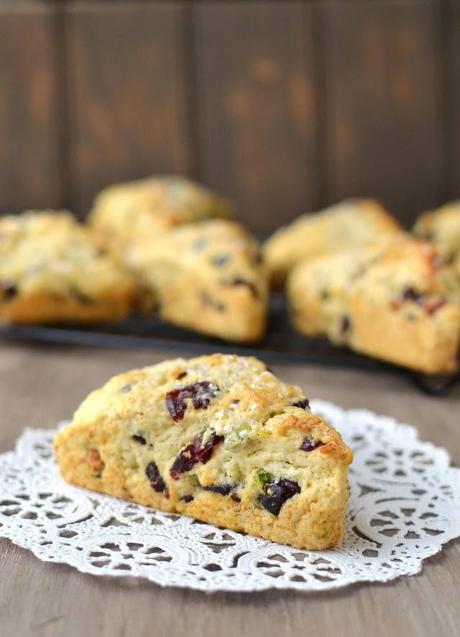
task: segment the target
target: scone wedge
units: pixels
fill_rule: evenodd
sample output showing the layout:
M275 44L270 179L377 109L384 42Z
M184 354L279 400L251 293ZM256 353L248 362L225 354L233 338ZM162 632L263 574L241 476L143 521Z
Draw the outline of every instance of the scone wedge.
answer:
M248 342L261 340L266 327L268 296L268 286L264 267L260 260L258 245L249 233L238 223L227 220L214 220L195 224L188 224L163 233L157 240L137 246L140 275L148 294L156 303L158 313L165 321L229 341Z
M264 257L267 264L272 284L276 287L280 287L291 269L304 260L328 254L333 254L348 249L357 248L382 236L399 234L402 230L401 226L379 202L371 199L349 199L312 214L304 214L288 225L277 230L267 241L264 246Z
M425 373L436 374L450 373L457 369L460 338L460 281L453 268L444 266L432 244L403 235L394 239L383 240L365 248L322 257L302 263L291 272L288 281L288 297L294 327L307 336L327 336L333 343L345 345L359 352Z
M335 430L312 413L300 389L280 381L258 359L216 354L187 360L176 359L114 377L106 385L90 394L76 412L71 423L56 435L54 446L62 477L70 483L165 511L180 513L220 526L305 549L324 549L339 543L344 531L344 516L348 498L348 469L353 454Z
M130 275L112 258L89 230L79 224L68 212L44 211L5 216L0 219L0 321L8 323L32 324L37 323L72 323L119 320L127 316L132 308L134 300L134 286Z

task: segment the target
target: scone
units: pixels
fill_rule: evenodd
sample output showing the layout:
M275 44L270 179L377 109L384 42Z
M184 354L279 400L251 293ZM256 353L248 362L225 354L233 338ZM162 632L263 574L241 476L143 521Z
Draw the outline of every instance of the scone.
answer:
M455 201L446 204L440 208L436 210L422 214L417 220L414 226L414 233L421 238L432 241L436 246L440 254L445 260L449 261L460 255L460 201Z
M75 413L72 422L57 434L54 444L56 456L63 478L73 484L169 512L177 512L217 525L305 549L324 549L338 543L343 536L345 511L348 498L348 468L353 456L337 432L319 417L312 414L300 388L282 383L258 359L215 354L187 360L176 359L114 377L106 385L89 395Z
M96 197L93 208L89 216L89 223L106 239L108 246L113 249L124 263L136 266L136 245L140 242L149 241L165 230L175 226L207 219L230 216L230 206L228 202L206 188L183 177L175 176L164 176L149 178L111 186L104 190Z
M288 281L288 295L293 323L298 330L308 336L325 335L335 343L346 345L359 352L426 373L446 373L456 370L460 331L460 286L450 269L442 267L433 245L402 235L396 239L378 242L374 246L323 257L304 262L291 271Z
M134 289L131 277L125 272L108 256L88 230L79 225L69 213L45 211L41 212L27 212L20 215L0 217L0 322L25 324L73 322L106 321L122 319L130 312L133 303Z
M226 340L242 342L259 340L265 332L267 311L267 281L264 267L261 262L257 242L236 222L224 220L215 220L181 226L164 233L154 242L145 243L138 246L137 258L140 275L150 295L155 299L158 313L165 321Z
M403 230L395 219L376 201L368 199L350 199L316 213L302 215L287 226L279 229L266 241L264 248L264 258L268 267L271 281L276 288L282 285L289 271L298 263L308 258L334 253L350 248L359 247L369 241L388 234L395 235Z

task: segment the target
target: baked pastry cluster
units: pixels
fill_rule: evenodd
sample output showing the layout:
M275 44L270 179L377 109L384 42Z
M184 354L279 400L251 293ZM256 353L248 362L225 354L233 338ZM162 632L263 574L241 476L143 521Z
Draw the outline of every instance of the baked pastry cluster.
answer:
M372 245L303 262L291 272L288 282L288 294L293 323L298 330L308 336L325 335L335 343L346 345L359 352L400 365L429 373L451 372L456 368L460 334L460 279L448 268L444 267L433 245L402 234L397 238L381 240Z
M264 256L273 285L278 288L283 284L290 270L303 260L361 246L367 242L385 235L396 235L402 231L401 226L385 209L379 202L369 199L350 199L313 214L306 214L299 217L290 224L277 230L264 245Z
M267 280L256 241L242 226L224 217L230 217L230 207L223 199L199 185L181 177L156 177L110 187L97 197L87 226L83 227L64 212L25 213L14 217L6 217L1 221L0 248L1 261L0 320L13 323L108 321L124 318L134 310L157 311L163 319L184 327L228 340L241 342L260 340L265 333L267 308Z
M29 212L16 216L5 216L0 218L0 321L25 324L100 321L111 321L125 318L132 310L134 298L134 286L130 275L113 260L90 232L79 224L67 212Z
M199 185L180 177L159 177L111 187L97 197L89 221L118 259L135 277L138 287L139 307L144 311L155 310L165 321L226 340L242 342L260 340L265 332L267 309L267 288L266 275L261 263L256 242L244 228L235 222L224 218L230 216L230 208L224 200Z
M158 313L165 320L178 325L233 341L258 341L265 333L268 298L268 288L265 270L261 262L258 245L242 226L235 222L224 220L215 220L184 225L165 232L154 241L139 244L137 251L138 271L155 304Z
M85 227L63 212L28 213L0 219L0 321L14 323L86 322L119 320L132 312L155 312L166 322L232 342L258 342L264 337L267 324L269 284L278 289L287 282L287 294L294 326L307 336L327 335L334 343L346 344L362 353L430 373L454 370L460 325L458 317L460 278L460 202L454 202L419 217L410 237L380 203L371 199L350 199L313 214L306 214L272 234L261 250L249 232L231 218L231 207L223 198L186 178L154 177L109 187L97 196Z
M166 511L181 513L210 523L305 549L325 549L338 543L343 536L345 511L348 498L348 468L353 454L335 430L313 414L300 388L285 384L276 378L261 361L251 357L215 354L187 360L176 359L114 377L106 385L89 395L75 413L72 422L56 435L54 446L61 473L69 483Z

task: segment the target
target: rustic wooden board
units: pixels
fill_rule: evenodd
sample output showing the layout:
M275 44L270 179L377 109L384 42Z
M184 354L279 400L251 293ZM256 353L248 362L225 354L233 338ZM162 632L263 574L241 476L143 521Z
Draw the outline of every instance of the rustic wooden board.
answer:
M443 195L443 146L442 109L440 101L441 79L441 61L438 48L440 32L439 4L435 2L390 1L385 3L351 3L333 2L318 6L322 22L322 61L324 72L324 92L326 113L327 175L327 200L332 201L348 196L371 195L381 197L390 208L409 223L421 210L441 202Z
M446 162L447 195L449 199L460 199L460 3L456 0L447 0L444 11L444 32L445 38L443 39L445 72L444 97L447 101L445 112Z
M272 229L317 204L317 177L313 37L311 9L302 2L204 2L194 5L197 134L199 142L199 174L202 180L223 191L236 200L237 214L254 228L263 230Z
M79 214L87 211L96 192L108 184L118 180L126 180L155 173L188 173L190 161L185 105L182 7L180 3L95 3L89 4L77 2L67 9L66 29L68 44L68 101L70 112L70 138L73 202Z
M47 206L59 206L61 202L59 155L58 105L57 100L55 64L54 13L49 4L41 2L6 2L2 0L0 4L0 212L17 211L27 207L40 208Z

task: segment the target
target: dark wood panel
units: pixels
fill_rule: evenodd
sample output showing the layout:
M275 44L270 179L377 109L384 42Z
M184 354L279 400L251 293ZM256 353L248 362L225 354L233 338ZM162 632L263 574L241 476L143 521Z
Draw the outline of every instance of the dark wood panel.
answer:
M422 210L440 202L444 195L442 110L440 100L441 76L441 57L438 49L440 22L437 2L390 2L385 3L353 4L334 2L318 7L322 21L322 50L325 84L327 135L327 179L326 202L349 196L369 195L381 197L389 207L408 223Z
M164 4L125 3L121 4L77 3L68 10L66 27L68 42L68 88L70 115L70 137L72 184L74 206L80 213L87 211L95 194L99 189L115 181L126 180L155 173L188 172L190 168L190 152L185 109L185 99L182 9L181 4L168 2Z
M197 92L197 130L199 142L199 171L201 179L224 192L236 200L238 215L256 229L271 229L317 204L317 179L313 41L311 11L301 2L218 2L203 2L195 5L195 36Z
M36 208L60 205L61 200L57 121L58 117L55 64L54 18L52 9L40 2L2 2L0 4L0 212L17 211L27 207Z
M446 135L447 155L446 169L447 175L447 194L450 199L460 199L460 4L458 0L449 0L446 4L444 15L445 38L443 39L445 68L445 79L444 94L447 101L447 107L445 113L446 124L445 131Z

